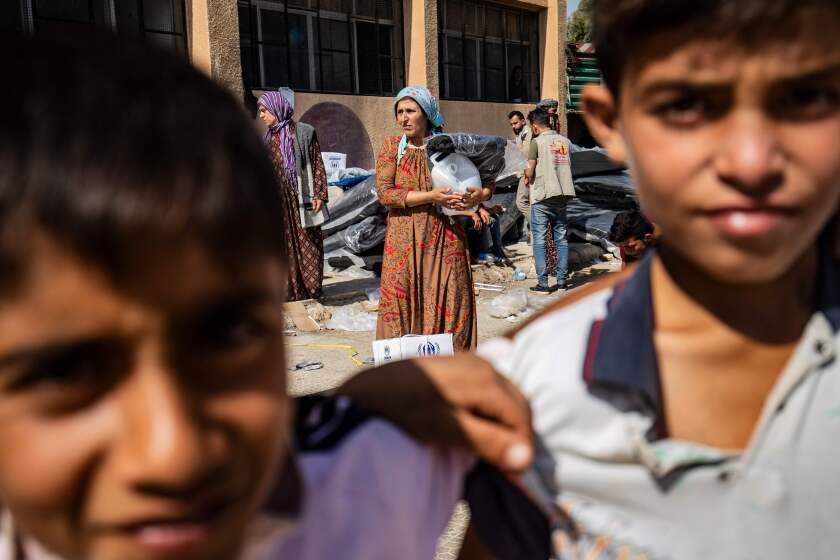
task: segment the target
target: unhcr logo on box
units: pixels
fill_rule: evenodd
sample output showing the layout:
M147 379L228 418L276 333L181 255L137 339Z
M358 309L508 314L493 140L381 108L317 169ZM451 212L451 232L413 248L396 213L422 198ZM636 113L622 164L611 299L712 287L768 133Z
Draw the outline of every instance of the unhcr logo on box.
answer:
M372 347L374 356L374 364L378 366L388 362L419 357L442 356L450 356L454 354L452 333L433 335L409 335L399 338L377 340L373 342Z
M428 339L425 344L420 345L418 348L418 355L422 357L435 356L440 355L441 350L440 345Z

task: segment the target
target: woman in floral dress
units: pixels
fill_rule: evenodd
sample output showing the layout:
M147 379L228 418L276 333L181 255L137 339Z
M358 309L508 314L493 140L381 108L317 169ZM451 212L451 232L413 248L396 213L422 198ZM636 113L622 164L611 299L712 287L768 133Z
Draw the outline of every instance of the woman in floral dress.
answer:
M426 88L411 86L401 91L395 99L395 115L404 135L386 139L377 159L377 188L380 201L389 209L388 228L384 251L379 312L377 327L377 339L392 338L410 334L429 334L452 333L455 350L468 350L475 347L477 341L476 308L466 236L463 228L439 211L439 206L457 209L469 208L492 195L492 186L485 186L466 195L452 194L446 189L433 189L425 146L429 136L442 132L443 120L436 100Z

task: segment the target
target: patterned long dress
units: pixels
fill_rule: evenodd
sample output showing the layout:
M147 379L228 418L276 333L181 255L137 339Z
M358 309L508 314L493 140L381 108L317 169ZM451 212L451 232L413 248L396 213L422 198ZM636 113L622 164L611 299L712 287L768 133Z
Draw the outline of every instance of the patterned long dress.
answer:
M284 162L278 134L273 136L270 151L284 204L285 213L284 220L284 230L286 241L289 270L287 286L287 301L294 301L320 297L322 292L323 270L323 235L320 227L302 228L299 210L298 186L290 183L283 171ZM320 148L317 138L314 133L309 148L309 156L313 169L313 190L314 198L327 202L328 192L326 173L321 159Z
M408 146L398 167L396 161L400 136L386 140L377 160L377 190L380 201L390 209L384 251L381 285L381 295L376 335L378 339L398 337L409 334L429 334L452 333L455 349L461 351L475 348L477 341L476 308L466 234L461 226L453 224L431 204L407 208L404 202L409 191L429 191L432 187L425 149Z

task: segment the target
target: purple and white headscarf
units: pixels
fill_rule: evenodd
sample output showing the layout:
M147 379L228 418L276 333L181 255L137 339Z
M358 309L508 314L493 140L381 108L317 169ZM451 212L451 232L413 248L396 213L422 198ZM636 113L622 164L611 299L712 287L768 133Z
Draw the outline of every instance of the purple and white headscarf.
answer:
M279 134L281 151L284 162L284 171L292 186L297 184L297 161L294 147L295 127L292 117L293 113L293 108L288 99L278 92L271 91L263 94L258 100L258 105L263 107L276 117L277 122L269 128L264 137L265 144L270 146L273 136Z

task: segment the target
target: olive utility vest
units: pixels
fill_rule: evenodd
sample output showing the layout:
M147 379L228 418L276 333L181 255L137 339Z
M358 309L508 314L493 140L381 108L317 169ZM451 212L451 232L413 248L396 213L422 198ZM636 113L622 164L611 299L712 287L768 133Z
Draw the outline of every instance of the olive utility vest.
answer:
M533 204L558 197L569 198L575 197L575 192L570 163L570 147L567 139L553 131L545 131L531 141L538 145L538 157L534 180L530 187L530 202Z

